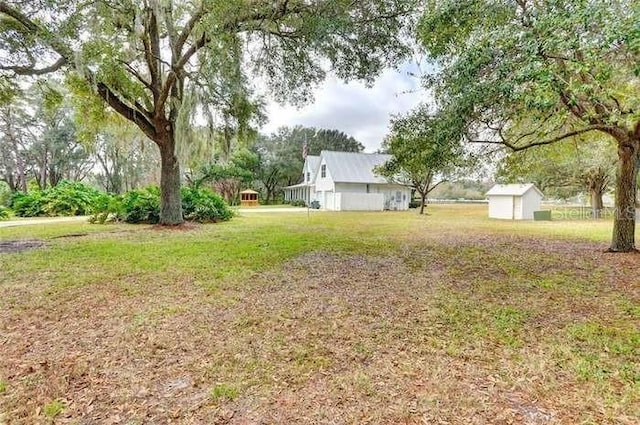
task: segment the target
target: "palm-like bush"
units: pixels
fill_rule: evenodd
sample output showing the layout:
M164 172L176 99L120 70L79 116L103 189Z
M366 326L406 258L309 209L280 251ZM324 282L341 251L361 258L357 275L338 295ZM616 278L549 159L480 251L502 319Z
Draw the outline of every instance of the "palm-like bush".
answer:
M0 205L0 220L5 220L9 218L10 216L10 211L7 207Z
M183 213L185 219L200 222L215 222L229 220L233 215L233 213L222 197L207 189L185 188L181 190Z
M84 215L92 213L96 206L96 203L102 195L99 191L89 186L79 182L74 182L62 181L55 187L43 190L30 191L26 193L21 192L17 192L11 197L10 205L17 216L24 217L49 216L65 216Z

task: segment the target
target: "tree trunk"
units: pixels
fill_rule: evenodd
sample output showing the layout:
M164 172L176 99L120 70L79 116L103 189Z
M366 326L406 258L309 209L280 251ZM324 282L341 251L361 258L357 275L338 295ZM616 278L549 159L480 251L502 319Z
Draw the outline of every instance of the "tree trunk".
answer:
M629 252L635 250L635 220L637 161L640 144L640 140L632 140L618 141L618 163L616 179L615 210L614 224L612 241L610 249L611 252Z
M17 175L17 180L16 185L19 191L26 193L28 189L26 173L26 167L24 159L20 150L17 141L13 137L11 133L11 129L9 129L9 137L13 139L12 142L16 161Z
M424 214L424 210L426 205L426 200L427 194L425 193L421 193L421 205L419 214L422 215Z
M162 141L158 144L160 149L161 163L161 170L160 187L161 191L160 202L160 219L159 223L162 225L181 225L184 221L182 211L180 188L181 186L180 177L180 167L179 162L175 154L175 140L172 133L168 133Z
M26 165L21 153L20 153L16 143L15 148L17 162L18 180L18 186L21 191L25 193L28 191L28 186L26 172Z
M591 188L591 196L592 218L597 219L601 218L601 214L603 209L603 194L600 190Z

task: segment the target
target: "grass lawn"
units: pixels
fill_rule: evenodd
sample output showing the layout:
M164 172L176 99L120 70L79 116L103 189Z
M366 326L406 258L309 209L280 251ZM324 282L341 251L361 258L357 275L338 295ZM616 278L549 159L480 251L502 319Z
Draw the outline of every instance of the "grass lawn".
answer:
M636 424L640 419L640 254L605 254L611 231L611 221L504 222L487 219L484 205L429 205L427 217L409 213L253 213L221 224L192 226L186 230L169 230L143 226L69 223L0 228L0 240L42 240L46 246L24 252L0 254L0 424L67 423L147 424L152 423L205 424L489 424Z

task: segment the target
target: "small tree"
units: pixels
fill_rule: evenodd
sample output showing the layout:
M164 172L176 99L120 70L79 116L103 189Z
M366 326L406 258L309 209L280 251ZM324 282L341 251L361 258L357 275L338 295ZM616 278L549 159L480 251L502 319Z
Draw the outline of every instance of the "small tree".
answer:
M420 196L420 214L424 214L428 194L447 179L456 168L462 165L464 153L459 138L447 131L438 115L431 115L424 105L408 115L393 120L391 126L391 132L385 141L384 149L393 155L392 159L378 168L378 172L392 181L411 186Z
M72 117L72 112L68 105L61 104L50 107L41 103L33 121L39 123L39 131L29 150L29 159L33 174L40 188L54 187L63 180L76 181L83 181L89 174L95 163L87 149L77 140L75 127Z
M246 149L240 149L233 154L228 162L218 161L203 167L191 183L195 187L199 187L208 183L212 185L213 189L218 193L231 205L235 205L239 202L240 194L242 188L251 186L256 177L256 172L258 169L258 156L252 152Z

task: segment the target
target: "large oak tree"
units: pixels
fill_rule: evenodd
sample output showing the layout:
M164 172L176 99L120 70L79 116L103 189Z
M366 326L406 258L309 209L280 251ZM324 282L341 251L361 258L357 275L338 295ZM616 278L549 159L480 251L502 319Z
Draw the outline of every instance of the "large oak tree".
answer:
M97 95L115 111L138 126L159 148L161 159L161 224L178 224L183 221L180 198L180 165L176 152L177 144L188 142L190 128L197 116L226 116L231 104L239 115L248 108L252 76L258 76L279 100L306 100L313 85L321 81L329 69L343 79L356 78L370 81L382 68L397 63L406 51L399 35L409 2L401 0L196 0L98 0L89 2L74 0L26 0L17 2L0 1L0 67L5 74L0 75L4 94L8 75L42 75L57 71L67 72L77 92Z
M640 152L640 1L633 0L432 0L426 9L420 27L421 40L426 49L438 62L441 72L430 80L442 108L448 112L452 125L473 141L504 144L515 151L553 143L581 134L596 132L613 140L617 148L616 214L610 251L625 252L636 249L634 241L637 167Z

